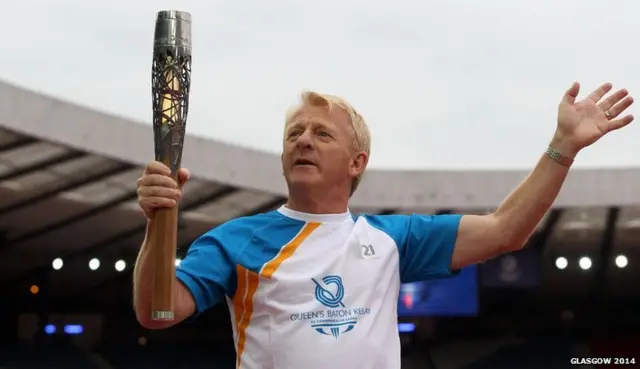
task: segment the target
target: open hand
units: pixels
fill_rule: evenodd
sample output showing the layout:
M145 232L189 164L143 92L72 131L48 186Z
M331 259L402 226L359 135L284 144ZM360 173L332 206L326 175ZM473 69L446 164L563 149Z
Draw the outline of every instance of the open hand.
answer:
M633 104L633 99L626 89L620 89L606 98L602 98L613 88L610 83L603 84L584 99L576 103L576 98L580 89L579 83L574 82L572 86L567 90L558 108L558 118L556 135L571 152L563 153L567 155L575 155L579 150L592 144L609 132L622 128L631 123L635 118L631 115L621 115Z

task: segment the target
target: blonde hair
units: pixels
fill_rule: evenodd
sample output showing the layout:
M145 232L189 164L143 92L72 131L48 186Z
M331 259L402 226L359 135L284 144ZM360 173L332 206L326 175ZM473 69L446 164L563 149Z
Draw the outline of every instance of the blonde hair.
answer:
M326 107L330 113L336 107L342 110L349 115L352 128L354 132L354 139L353 148L359 152L365 152L368 156L370 155L371 137L368 127L364 119L348 101L340 97L311 91L306 91L301 94L301 100L300 104L290 109L287 113L285 122L289 123L293 117L303 105L314 106L319 106ZM352 181L350 196L354 193L361 182L363 173Z

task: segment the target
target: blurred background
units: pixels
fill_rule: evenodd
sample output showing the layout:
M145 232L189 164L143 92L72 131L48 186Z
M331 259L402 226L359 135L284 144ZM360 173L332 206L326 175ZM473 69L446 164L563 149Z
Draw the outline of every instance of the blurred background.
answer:
M596 1L530 2L418 1L370 2L347 0L305 5L291 0L257 1L185 1L86 3L70 0L51 2L33 0L3 4L10 13L0 37L6 56L0 62L0 233L0 369L59 368L234 368L235 358L229 314L223 304L193 320L164 331L148 331L137 325L132 308L132 269L144 232L144 219L136 204L136 182L145 163L153 158L150 83L151 49L155 12L164 8L191 11L194 21L193 88L183 164L194 174L181 205L177 264L198 235L232 218L273 210L287 201L278 161L284 111L306 88L342 95L352 101L370 122L374 142L371 169L350 205L352 213L488 213L523 179L545 148L554 129L556 104L574 79L583 82L582 95L606 80L640 92L639 55L632 48L640 3L617 1L615 11ZM640 270L640 159L637 148L640 130L637 123L582 152L559 198L524 249L466 269L457 278L402 286L398 302L404 368L460 369L501 368L574 368L571 358L616 358L628 368L640 364Z

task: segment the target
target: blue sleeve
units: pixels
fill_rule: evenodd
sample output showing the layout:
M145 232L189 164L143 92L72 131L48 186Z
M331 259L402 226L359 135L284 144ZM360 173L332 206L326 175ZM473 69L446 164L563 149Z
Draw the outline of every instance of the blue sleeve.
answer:
M414 215L397 215L373 216L369 220L372 225L386 232L395 242L399 250L400 276L402 284L456 275L460 271L451 271L450 267L460 221L462 215Z
M224 225L207 232L197 239L190 247L186 256L177 268L176 273L178 279L191 293L195 301L197 314L201 313L215 305L225 297L233 294L236 282L235 265L228 251L230 244L235 242L233 235L226 231Z

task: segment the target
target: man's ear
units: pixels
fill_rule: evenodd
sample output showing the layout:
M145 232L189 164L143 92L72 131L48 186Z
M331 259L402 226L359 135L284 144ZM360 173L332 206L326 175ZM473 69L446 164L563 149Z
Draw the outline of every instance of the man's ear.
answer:
M368 164L368 158L369 160L368 154L364 152L360 152L353 158L350 169L350 174L354 177L361 176L364 172Z

